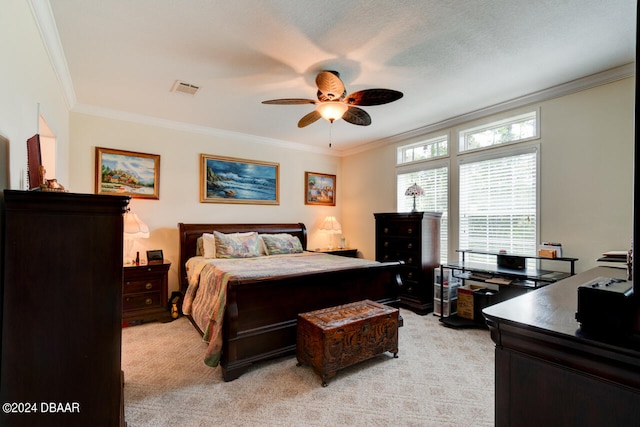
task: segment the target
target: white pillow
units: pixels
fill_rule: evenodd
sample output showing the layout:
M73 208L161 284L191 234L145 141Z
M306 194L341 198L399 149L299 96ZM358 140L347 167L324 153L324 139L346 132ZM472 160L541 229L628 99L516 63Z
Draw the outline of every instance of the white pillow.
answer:
M206 233L202 234L203 240L203 251L204 249L203 256L206 258L216 258L216 247L215 238L214 234Z

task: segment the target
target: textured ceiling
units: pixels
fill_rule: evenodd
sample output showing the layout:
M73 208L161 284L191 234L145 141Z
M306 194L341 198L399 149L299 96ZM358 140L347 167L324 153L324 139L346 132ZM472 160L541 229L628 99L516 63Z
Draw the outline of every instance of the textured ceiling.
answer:
M167 121L200 130L242 133L271 140L327 148L330 137L337 152L403 133L635 61L635 0L486 0L482 1L390 0L264 0L203 1L192 0L50 0L49 22L40 22L40 28L53 27L46 45L62 45L52 62L62 64L61 79L69 81L67 90L73 110ZM363 128L339 120L332 125L324 119L300 130L296 122L315 107L311 105L263 105L260 101L277 98L315 98L314 77L322 69L339 70L348 92L379 87L402 91L405 97L387 105L363 107L372 117L372 125ZM195 97L169 91L177 79L202 87ZM39 13L37 19L47 21L47 14Z

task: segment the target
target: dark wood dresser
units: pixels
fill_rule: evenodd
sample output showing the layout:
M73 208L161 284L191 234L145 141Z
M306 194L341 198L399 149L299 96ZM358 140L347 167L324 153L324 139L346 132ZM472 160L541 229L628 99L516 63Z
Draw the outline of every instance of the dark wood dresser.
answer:
M134 323L155 320L162 321L166 321L170 320L170 313L168 309L168 272L171 265L168 261L163 263L134 266L124 266L124 273L123 296L123 322Z
M82 194L4 190L4 268L2 292L2 337L0 383L0 400L4 405L0 417L0 426L116 426L124 424L121 355L123 215L130 197Z
M414 212L412 213L375 213L376 227L376 260L381 262L388 261L402 261L406 264L402 267L401 274L403 285L400 291L400 297L401 305L419 314L426 314L433 311L433 297L434 269L440 265L440 227L441 213L431 212Z
M491 337L496 344L495 355L495 425L499 427L508 426L637 426L640 419L640 342L632 337L614 339L610 333L604 338L595 337L583 332L575 318L577 307L577 287L599 277L626 278L625 269L598 267L483 310L491 331Z

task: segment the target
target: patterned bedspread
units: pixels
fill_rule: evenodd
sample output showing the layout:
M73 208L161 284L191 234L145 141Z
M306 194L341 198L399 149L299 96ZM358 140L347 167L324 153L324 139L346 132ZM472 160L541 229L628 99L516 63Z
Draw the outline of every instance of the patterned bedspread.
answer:
M193 320L204 333L203 340L209 344L205 357L205 363L213 367L217 366L220 360L222 348L222 325L226 303L226 296L227 284L230 279L253 279L296 274L345 269L378 264L377 262L358 258L351 258L312 252L306 252L298 254L263 256L251 258L217 259L209 259L202 257L193 257L187 261L186 266L189 284L183 303L183 312L192 316Z

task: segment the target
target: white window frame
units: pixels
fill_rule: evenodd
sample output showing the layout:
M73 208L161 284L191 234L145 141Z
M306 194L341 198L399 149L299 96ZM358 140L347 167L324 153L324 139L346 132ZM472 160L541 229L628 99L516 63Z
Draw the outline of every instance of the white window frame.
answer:
M451 148L451 139L449 133L444 133L426 139L419 142L400 146L397 149L396 165L403 165L419 163L445 158L450 156ZM413 150L419 147L427 147L446 142L447 149L445 154L429 157L422 159L414 159L406 161L404 159L408 150Z
M446 263L448 260L448 253L450 249L450 243L448 230L451 222L451 172L452 168L450 159L440 157L435 160L425 160L418 162L413 162L409 164L405 164L396 168L396 210L401 211L397 201L402 197L409 197L404 195L404 189L398 189L398 176L401 175L436 169L447 168L447 181L448 185L447 192L447 217L446 226L441 226L441 239L445 236L447 244L444 251L441 243L440 258L441 262Z
M479 151L475 150L458 156L458 171L457 169L458 187L460 184L460 167L465 164L490 160L495 159L520 155L535 152L536 156L536 196L535 242L540 242L540 161L541 155L540 153L541 147L539 142L527 142L529 143L508 144L493 146ZM460 244L460 205L459 200L461 188L456 189L457 209L458 218L456 226L458 233L458 244ZM472 260L479 261L491 262L495 261L495 257L490 259L486 257L476 255ZM534 264L536 260L528 260ZM460 249L474 249L472 248L457 248ZM522 255L536 255L534 253ZM529 265L533 267L536 265Z
M497 147L503 147L508 145L519 144L532 140L536 140L540 138L540 108L531 108L519 111L513 111L508 114L504 114L498 117L494 116L488 119L478 122L470 127L466 127L458 130L458 139L457 149L460 154L488 150ZM495 143L487 146L474 148L467 148L467 143L466 136L470 134L475 134L487 130L496 129L504 126L510 124L518 123L528 119L529 115L535 118L534 136L508 141Z

